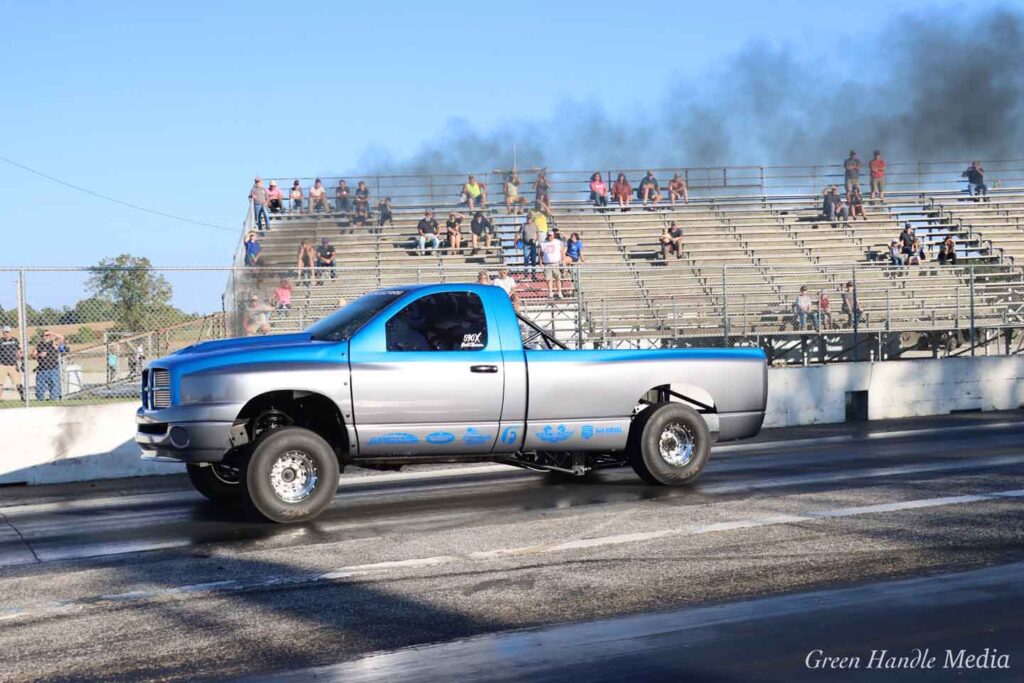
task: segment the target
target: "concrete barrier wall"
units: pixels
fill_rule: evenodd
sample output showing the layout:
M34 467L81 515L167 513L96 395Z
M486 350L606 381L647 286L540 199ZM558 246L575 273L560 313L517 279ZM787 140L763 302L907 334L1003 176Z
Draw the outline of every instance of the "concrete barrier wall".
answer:
M765 428L845 421L847 391L868 391L868 419L879 419L944 414L959 410L1009 410L1024 405L1024 357L981 357L934 360L894 361L879 363L849 363L801 368L772 368L769 372L769 397ZM0 410L0 484L20 483L37 484L183 472L182 465L141 462L133 439L135 402L85 406L24 408Z

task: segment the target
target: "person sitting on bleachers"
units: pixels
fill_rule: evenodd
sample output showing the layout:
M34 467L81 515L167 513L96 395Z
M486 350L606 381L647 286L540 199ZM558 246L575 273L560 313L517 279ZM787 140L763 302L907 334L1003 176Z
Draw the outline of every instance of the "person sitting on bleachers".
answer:
M926 255L924 250L921 245L919 240L915 238L911 244L911 251L906 261L906 265L920 265L922 261L926 259Z
M823 191L822 214L825 220L834 223L836 216L836 202L839 198L838 191L836 186L827 186Z
M274 296L275 305L277 311L282 311L290 310L292 297L292 285L288 279L281 279L279 286L275 289Z
M823 290L822 290L819 297L818 304L818 311L817 313L820 326L824 328L830 328L834 327L830 306L830 300L827 293Z
M325 212L329 210L326 192L326 190L323 186L321 179L317 177L309 194L309 198L310 212Z
M539 200L542 195L547 196L551 188L551 184L546 175L546 171L541 170L538 174L534 184L535 186L535 199Z
M811 298L807 293L807 287L804 285L800 287L799 293L794 303L793 308L796 325L798 330L802 330L806 329L809 318L815 327L817 326L815 315L812 312L812 302Z
M477 254L480 246L480 240L484 239L484 248L490 251L495 230L493 223L480 211L477 211L474 215L470 224L472 252L473 256Z
M258 237L256 231L250 231L244 240L244 265L251 267L260 265L261 259L260 253L261 247L258 241Z
M486 208L487 202L487 187L485 183L478 183L475 179L475 175L468 175L468 181L462 186L462 204L467 205L470 210L475 210L479 205L479 208Z
M899 266L903 266L903 259L899 240L893 239L890 244L888 253L890 261L890 265Z
M670 254L674 254L677 260L682 258L683 245L684 241L683 230L674 220L669 227L664 227L659 240L661 248L661 255L664 262L668 262Z
M247 335L252 336L262 334L267 334L271 331L269 320L269 312L273 310L271 307L261 304L258 295L252 294L245 309L244 327Z
M317 284L320 287L323 283L325 278L325 270L329 274L332 280L336 278L336 250L330 243L328 237L322 237L321 244L316 250L316 267L318 275Z
M645 176L640 182L638 190L638 197L642 203L646 205L649 201L653 205L660 201L662 197L657 179L652 171L648 170Z
M833 217L832 227L838 227L837 220L842 220L844 226L848 227L848 221L850 214L848 207L839 194L838 188L833 185L832 192Z
M271 180L269 184L269 188L267 192L268 207L270 212L276 214L283 213L283 196L281 191L279 188L276 180Z
M378 226L382 227L386 224L393 226L393 222L392 201L390 196L387 196L378 203Z
M493 285L501 287L511 298L515 292L516 286L516 280L509 275L508 267L502 267L499 271L499 277L494 279Z
M607 186L603 180L600 172L595 172L591 177L589 184L590 196L590 201L597 207L607 206L608 201L607 192Z
M513 172L507 175L504 183L503 190L505 198L505 203L506 211L510 214L518 214L528 202L527 198L520 196L519 191L521 181L517 174Z
M300 181L296 179L294 182L289 194L289 198L291 203L291 211L295 213L301 213L303 210L303 200L304 196Z
M859 186L854 186L848 196L848 202L850 209L851 218L855 220L858 215L867 222L867 218L864 211L862 194Z
M612 186L612 199L618 201L620 208L628 208L632 198L632 189L624 173L620 172L616 180Z
M961 177L967 178L968 184L968 194L971 196L982 196L987 195L987 187L984 181L984 169L980 166L980 162L976 160L963 172Z
M466 216L456 212L451 211L445 225L445 235L450 254L461 251L461 225Z
M913 242L916 238L914 228L910 222L906 222L903 229L898 238L900 245L901 252L906 249L912 247Z
M675 173L673 177L669 182L668 189L670 201L673 206L676 204L677 200L682 199L684 204L688 204L688 187L686 182L679 173Z
M298 280L301 281L304 279L308 287L311 282L315 273L315 252L309 240L303 239L300 244L297 256L297 266Z
M351 202L349 189L344 179L340 179L335 190L335 210L339 212L348 213L351 209Z
M354 196L353 206L354 210L353 223L365 226L369 222L370 216L370 196L365 181L359 181Z
M427 209L424 214L424 218L420 219L417 225L417 232L416 241L419 255L423 255L427 244L429 241L432 251L436 251L440 248L439 227L432 210Z
M938 261L941 266L947 263L955 266L957 262L956 247L952 234L949 234L942 244L941 244L938 256Z
M565 243L563 264L567 266L585 262L582 253L584 245L578 232L572 232Z
M552 210L549 195L546 193L538 195L536 199L536 205L535 207L536 211L540 212L547 216L552 216Z

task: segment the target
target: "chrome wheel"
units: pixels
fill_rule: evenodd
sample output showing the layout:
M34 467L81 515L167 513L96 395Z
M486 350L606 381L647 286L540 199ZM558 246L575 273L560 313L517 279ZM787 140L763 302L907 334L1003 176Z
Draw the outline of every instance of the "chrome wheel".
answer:
M293 450L285 453L277 458L272 465L269 476L271 487L276 497L288 503L298 503L308 498L316 487L318 479L318 471L314 460L306 453L297 450Z
M214 478L223 483L229 485L238 485L240 482L240 472L238 468L220 464L212 464L210 468Z
M659 437L658 447L661 458L670 465L678 467L687 465L694 456L695 442L693 434L687 426L680 424L675 423L666 425Z

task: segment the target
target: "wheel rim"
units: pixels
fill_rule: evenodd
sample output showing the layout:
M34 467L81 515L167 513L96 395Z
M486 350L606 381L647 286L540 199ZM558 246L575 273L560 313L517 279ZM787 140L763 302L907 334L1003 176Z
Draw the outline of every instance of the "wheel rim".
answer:
M240 471L236 468L221 464L213 464L210 468L214 478L224 484L233 486L240 484Z
M685 425L675 423L665 426L659 437L659 453L662 459L670 465L679 467L687 465L692 459L695 451L695 441L692 431Z
M310 496L316 487L318 479L318 471L315 463L309 455L301 451L293 450L280 455L272 466L269 475L271 487L277 497L285 502L292 503L301 502Z

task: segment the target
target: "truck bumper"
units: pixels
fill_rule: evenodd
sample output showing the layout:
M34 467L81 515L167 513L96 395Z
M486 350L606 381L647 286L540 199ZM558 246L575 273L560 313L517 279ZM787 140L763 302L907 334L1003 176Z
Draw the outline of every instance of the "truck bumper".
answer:
M221 461L230 447L229 437L234 415L237 415L237 409L211 410L207 407L196 409L177 407L160 410L147 410L140 408L136 415L137 430L135 440L142 450L142 457L146 459L192 463L216 463ZM232 417L228 419L216 419L228 416Z

